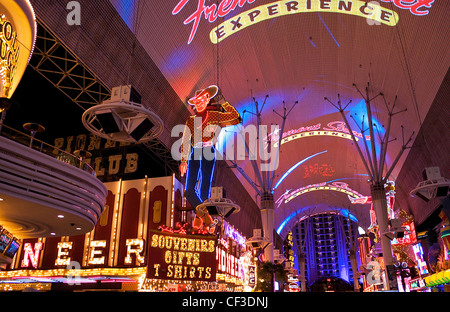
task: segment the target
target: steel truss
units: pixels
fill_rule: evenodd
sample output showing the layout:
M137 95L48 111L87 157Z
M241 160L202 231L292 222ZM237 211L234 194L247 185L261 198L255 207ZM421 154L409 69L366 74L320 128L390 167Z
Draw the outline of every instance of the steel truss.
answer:
M30 66L44 77L59 90L69 98L84 111L91 107L109 99L111 95L111 89L102 82L48 27L47 27L38 18L37 23L37 35L35 48L29 64ZM157 139L153 139L141 145L144 149L148 149L155 157L152 157L164 166L166 174L177 173L179 164L172 158L170 150Z

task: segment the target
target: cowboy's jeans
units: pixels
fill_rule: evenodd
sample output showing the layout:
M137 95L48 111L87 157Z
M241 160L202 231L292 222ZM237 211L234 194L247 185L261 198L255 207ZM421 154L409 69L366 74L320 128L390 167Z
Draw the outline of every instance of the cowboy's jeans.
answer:
M185 196L191 206L194 208L201 204L206 199L210 198L210 194L211 182L213 177L216 158L215 155L215 149L213 145L208 147L198 148L193 147L188 161L185 191Z

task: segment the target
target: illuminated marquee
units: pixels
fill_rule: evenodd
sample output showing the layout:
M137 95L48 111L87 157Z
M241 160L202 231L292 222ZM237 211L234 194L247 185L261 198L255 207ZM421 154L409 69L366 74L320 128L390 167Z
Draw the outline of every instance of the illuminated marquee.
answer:
M221 248L217 248L216 255L216 259L218 270L223 273L226 273L232 276L237 277L243 278L241 275L241 268L240 259L229 253L225 249Z
M225 221L223 221L225 235L237 242L238 244L244 248L246 247L245 245L246 239L230 224Z
M216 237L193 235L180 235L163 232L159 232L153 231L150 242L148 263L147 278L178 280L213 281L216 279Z
M418 244L413 245L413 249L415 258L417 263L418 269L419 267L420 274L424 275L429 273L427 268L427 264L425 260L424 259L424 254L421 243L416 243Z
M412 14L420 16L426 15L430 14L428 9L432 7L432 4L436 1L434 0L413 0L409 1L401 0L382 0L380 1L385 2L392 3L399 8L404 9L409 9L409 10Z
M26 68L34 48L36 32L35 15L32 7L28 0L18 0L14 1L8 0L0 0L0 98L11 98Z
M310 126L297 128L298 129L292 129L282 134L281 145L298 139L315 136L328 136L342 138L352 140L350 132L343 121L333 121L326 124L326 126L322 127L321 123ZM267 143L270 139L273 143L273 147L278 147L278 143L279 133L270 133L265 140ZM353 130L356 141L360 140L357 138L363 138L362 134ZM370 140L370 136L365 135L364 137L366 140Z
M391 242L392 245L406 245L417 242L416 232L415 230L414 221L410 220L408 220L404 222L403 221L402 226L405 230L404 237L400 238L394 238Z
M269 19L275 18L286 15L290 15L300 13L323 12L343 13L370 19L389 26L395 26L398 21L398 14L391 10L382 7L373 2L369 3L365 1L355 0L304 0L296 1L284 0L262 5L242 13L231 18L222 23L210 32L210 39L212 43L217 43L247 27Z
M34 244L34 248L32 247L30 243L28 243L24 244L23 251L24 249L24 255L21 263L21 267L29 267L31 260L31 265L35 268L39 267L38 266L39 261L40 257L40 254L43 248L43 244L44 243L38 242Z
M334 167L328 164L320 164L316 163L311 165L305 166L303 166L304 170L304 174L303 178L310 178L311 176L315 176L330 177L334 175L336 171L335 171Z
M359 198L364 196L356 191L349 188L347 183L341 182L332 182L331 184L323 183L314 184L299 188L291 192L287 192L278 198L276 202L279 206L282 202L287 203L298 196L309 192L316 191L320 191L324 190L335 191L341 192L350 196L354 198Z
M261 5L230 18L225 18L226 21L217 26L212 29L209 36L212 43L216 44L235 33L247 27L268 19L276 18L282 16L300 13L321 12L328 12L345 14L363 17L388 26L395 26L398 22L399 18L397 13L381 6L375 1L347 0L301 0L295 1L283 0ZM193 23L188 41L189 45L194 38L198 29L202 17L210 23L214 23L218 17L225 17L237 9L252 4L256 0L223 0L206 5L204 0L198 0L196 11L191 14L184 21L184 26ZM431 7L435 0L380 0L384 2L392 3L397 7L401 9L407 9L413 14L417 16L423 16L428 14ZM190 0L180 0L173 10L171 15L178 15Z
M73 244L73 242L58 242L57 247L58 248L57 257L55 261L55 265L58 266L66 266L70 265L71 259L70 255L69 257L70 250L72 250Z
M2 87L0 93L0 97L8 97L15 74L17 65L17 61L19 56L19 44L17 40L17 34L11 23L6 19L5 15L2 15L0 19L0 31L1 29L0 38L0 78Z

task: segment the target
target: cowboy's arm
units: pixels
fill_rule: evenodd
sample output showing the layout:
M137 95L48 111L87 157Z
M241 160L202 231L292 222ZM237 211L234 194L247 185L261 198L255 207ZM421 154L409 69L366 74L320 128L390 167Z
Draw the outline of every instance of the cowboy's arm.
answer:
M219 125L222 127L230 126L235 125L241 122L241 119L239 114L235 108L230 104L226 101L222 106L225 111L224 113L220 113L219 118Z

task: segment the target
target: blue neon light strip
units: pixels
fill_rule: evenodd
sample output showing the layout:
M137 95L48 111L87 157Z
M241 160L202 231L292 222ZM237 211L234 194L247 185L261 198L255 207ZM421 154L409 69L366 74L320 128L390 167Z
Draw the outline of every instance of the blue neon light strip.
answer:
M327 30L330 35L335 42L338 47L340 47L340 46L336 39L333 35L328 27L325 23L323 19L322 18L318 12L317 14L319 18L323 24L324 26Z
M289 169L285 173L276 184L273 189L272 192L274 192L285 178L294 170L300 165L312 158L323 153L327 152L327 150L320 152L310 156L300 161Z

